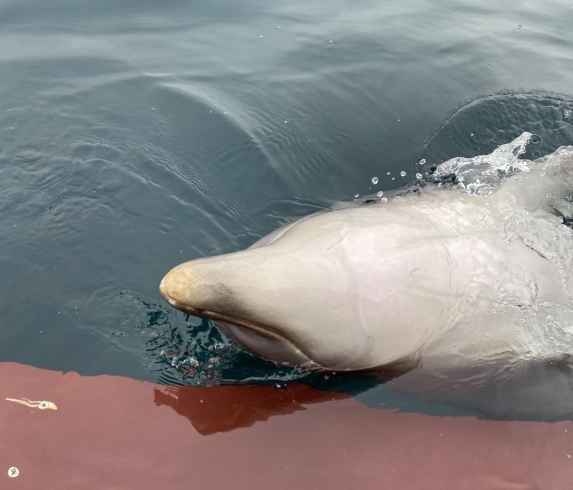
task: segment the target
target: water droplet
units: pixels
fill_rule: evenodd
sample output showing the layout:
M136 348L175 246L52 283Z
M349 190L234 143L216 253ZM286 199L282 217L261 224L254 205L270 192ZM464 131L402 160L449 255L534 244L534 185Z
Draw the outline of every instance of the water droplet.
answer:
M379 191L377 194L377 197L382 197L383 195L383 191Z
M373 177L371 180L374 185L376 185L379 181L378 177Z
M387 172L387 175L391 175L391 172Z
M334 41L332 40L328 41L331 43Z
M408 174L404 171L401 171L400 174L403 178L404 177Z
M490 334L486 332L485 335L487 337L491 336L490 335Z
M359 196L359 194L357 194L356 193L355 198L358 198Z
M420 173L416 173L416 178L418 179L422 179L423 177L424 176Z
M155 111L155 107L152 107L151 110L154 111Z
M396 179L393 177L390 179L394 181Z
M19 475L19 471L18 468L14 467L10 467L8 471L8 476L13 478L18 476Z
M386 202L389 200L387 198L383 197L382 199L381 197L381 202Z
M424 158L420 159L418 163L421 165L424 165L426 163L426 159L422 159Z

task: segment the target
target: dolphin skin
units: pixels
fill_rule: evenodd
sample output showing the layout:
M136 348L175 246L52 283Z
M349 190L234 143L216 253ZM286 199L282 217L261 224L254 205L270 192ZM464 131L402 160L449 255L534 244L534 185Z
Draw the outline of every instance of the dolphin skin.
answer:
M475 382L485 376L509 376L525 364L567 355L573 330L573 231L568 225L573 187L573 148L567 146L500 180L486 192L467 192L471 185L458 184L447 187L431 184L395 196L388 201L365 205L352 204L311 215L280 228L244 251L189 261L174 268L161 280L160 292L171 305L192 315L214 319L221 330L251 352L277 363L318 370L395 372L399 374L420 367L434 372L438 378L457 369L463 379Z

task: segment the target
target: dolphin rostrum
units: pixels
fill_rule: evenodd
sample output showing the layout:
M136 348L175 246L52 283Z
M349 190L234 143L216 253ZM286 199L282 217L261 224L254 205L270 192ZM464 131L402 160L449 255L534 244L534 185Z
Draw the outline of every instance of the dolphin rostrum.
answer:
M172 306L190 314L215 320L222 331L252 352L272 361L311 369L405 371L421 366L442 374L461 369L467 379L484 376L479 368L494 364L501 377L529 362L552 358L556 352L567 354L573 330L573 230L565 224L573 215L570 199L573 189L573 147L565 147L535 162L517 159L531 135L525 133L519 139L478 160L454 159L436 169L434 180L453 172L457 175L454 185L430 184L369 205L349 205L311 215L280 228L244 251L193 260L173 268L161 282L160 291Z

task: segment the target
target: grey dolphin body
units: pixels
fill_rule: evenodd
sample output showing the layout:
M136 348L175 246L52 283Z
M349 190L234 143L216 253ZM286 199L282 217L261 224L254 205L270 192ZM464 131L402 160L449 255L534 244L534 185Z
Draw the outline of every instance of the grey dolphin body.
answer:
M573 187L573 150L565 148L533 164L531 170L508 177L490 195L476 196L459 189L430 186L385 202L322 212L284 226L246 250L225 255L198 259L177 266L163 278L159 290L171 305L190 314L214 319L223 331L252 352L278 363L333 370L407 370L421 366L438 379L456 370L464 380L477 382L492 373L483 366L493 366L500 377L519 372L521 365L567 352L573 331L572 268L573 231L564 224Z

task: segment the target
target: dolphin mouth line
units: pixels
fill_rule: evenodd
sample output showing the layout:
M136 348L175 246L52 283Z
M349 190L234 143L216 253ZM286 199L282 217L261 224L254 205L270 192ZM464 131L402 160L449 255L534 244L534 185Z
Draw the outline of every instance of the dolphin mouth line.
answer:
M184 304L178 302L169 296L164 290L162 281L160 285L160 291L169 304L183 312L194 316L227 322L228 323L249 329L261 335L269 337L289 345L296 351L309 360L300 366L310 369L322 369L322 367L316 363L296 344L291 340L268 327L262 325L254 322L230 315L209 310L198 308Z
M209 310L194 307L178 302L167 294L164 289L164 281L160 281L160 292L168 303L175 308L183 312L197 317L226 322L241 327L251 330L261 335L269 337L284 343L288 345L308 360L306 362L293 366L305 369L312 372L335 371L341 372L350 371L355 371L355 369L336 369L321 365L312 360L296 343L266 326L234 316ZM408 359L405 363L403 359L388 364L382 372L394 370L394 366L408 365L401 373L402 374L412 369L421 367L421 358L416 354L412 359ZM359 370L366 372L370 371L374 372L379 370L383 366L374 365ZM409 365L413 359L415 361L410 365ZM395 376L391 375L388 380Z

